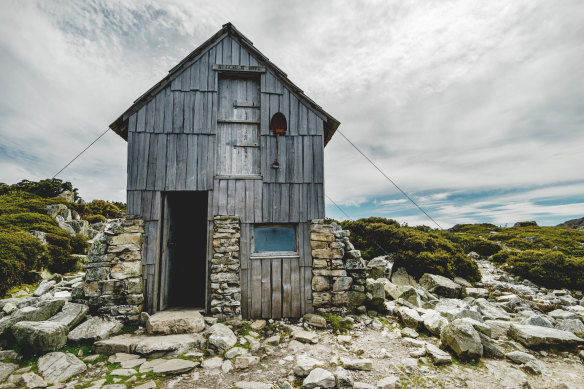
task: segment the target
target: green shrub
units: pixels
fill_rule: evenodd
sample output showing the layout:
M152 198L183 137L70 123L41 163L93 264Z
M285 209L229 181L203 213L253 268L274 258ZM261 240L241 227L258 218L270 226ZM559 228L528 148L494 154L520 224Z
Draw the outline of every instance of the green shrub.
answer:
M28 212L23 213L7 214L0 215L0 229L6 229L26 231L32 232L33 231L39 231L64 236L70 235L64 230L59 227L57 222L49 216L43 214Z
M78 234L71 236L70 242L71 248L71 252L74 254L86 254L89 247L88 238L82 235Z
M511 254L507 260L511 273L530 280L536 283L549 288L567 288L584 290L584 258L570 257L557 250L528 250L521 252L515 252Z
M46 234L48 256L46 265L50 272L63 274L76 270L77 259L71 256L72 248L70 242L70 238L53 234Z
M515 223L514 227L536 227L538 226L536 222L537 221L522 221L524 222L519 222Z
M86 218L87 221L92 224L95 223L102 223L106 222L106 218L102 215L91 215Z
M459 276L475 282L480 280L480 273L475 262L466 256L461 246L446 239L438 233L424 228L401 226L395 220L379 218L370 218L354 221L345 221L341 223L344 229L350 230L352 235L351 241L358 249L362 250L362 254L365 259L370 259L376 256L393 253L396 261L394 266L405 267L409 274L419 277L426 272L450 277Z
M513 252L506 250L500 250L500 251L492 255L490 258L491 261L498 264L502 264L506 263L509 258L511 257Z
M70 191L74 193L75 199L78 199L77 191L70 182L64 182L59 179L51 178L53 179L46 179L35 182L36 181L23 180L16 184L11 185L1 184L0 187L0 194L5 194L14 191L23 191L31 193L44 198L56 197L64 191Z
M444 231L440 231L439 234L449 240L460 245L463 249L465 253L475 252L481 256L487 257L492 255L498 252L501 248L499 244L483 238L466 234L454 233Z
M109 219L114 218L121 216L120 209L113 204L103 200L94 200L88 205L94 215L101 215Z
M0 296L3 296L7 290L21 283L27 272L36 269L39 264L39 260L44 252L44 248L38 239L24 232L12 231L0 231Z

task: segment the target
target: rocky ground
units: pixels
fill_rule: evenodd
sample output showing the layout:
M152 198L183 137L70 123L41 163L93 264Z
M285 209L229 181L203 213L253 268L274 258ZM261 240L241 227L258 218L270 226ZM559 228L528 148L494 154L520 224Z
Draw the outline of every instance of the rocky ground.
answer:
M0 354L0 388L29 387L96 388L288 388L292 387L319 388L438 388L580 388L584 380L584 301L581 294L563 290L550 291L523 280L515 279L485 260L478 260L483 276L482 283L472 286L461 279L449 280L439 276L425 275L417 282L401 269L393 271L387 258L378 258L368 263L368 310L357 315L333 316L306 315L302 320L217 321L196 311L166 311L143 319L144 328L125 327L118 321L87 316L87 306L70 302L72 292L83 274L43 281L33 293L1 301L0 333L3 339Z

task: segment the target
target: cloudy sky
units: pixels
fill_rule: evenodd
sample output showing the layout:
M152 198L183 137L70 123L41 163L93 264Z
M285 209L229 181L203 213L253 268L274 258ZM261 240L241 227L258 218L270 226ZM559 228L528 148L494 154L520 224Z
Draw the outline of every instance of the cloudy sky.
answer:
M253 41L255 46L287 73L306 93L342 122L340 130L377 163L379 167L445 228L457 223L488 222L503 225L522 220L536 220L544 226L584 216L584 6L580 0L546 0L334 1L163 1L40 1L2 0L0 8L0 183L50 177L108 127L134 100L166 74L180 60L229 21ZM431 225L429 221L337 133L326 149L326 192L352 219L374 215L393 218L405 223ZM73 182L86 200L101 198L121 201L125 199L126 143L111 131L59 177ZM327 206L328 217L346 218L332 203Z

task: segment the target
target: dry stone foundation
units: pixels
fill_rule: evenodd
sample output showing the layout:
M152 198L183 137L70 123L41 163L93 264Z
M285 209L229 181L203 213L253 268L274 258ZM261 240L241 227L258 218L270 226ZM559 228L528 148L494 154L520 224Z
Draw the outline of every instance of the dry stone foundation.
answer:
M362 258L359 250L355 250L349 239L350 231L342 230L339 225L328 219L316 219L311 222L311 231L310 238L313 261L312 297L315 310L320 313L334 312L341 313L362 305L365 300L365 263Z
M84 267L86 273L84 283L74 291L73 296L77 301L85 302L89 307L90 313L121 320L127 323L137 323L142 309L143 300L142 261L142 238L144 231L144 220L138 217L129 216L124 219L114 220L107 225L102 235L96 237L88 253L88 262Z
M221 318L233 317L241 315L241 296L240 273L240 222L239 217L235 216L214 216L213 237L213 257L210 264L211 314L216 317Z

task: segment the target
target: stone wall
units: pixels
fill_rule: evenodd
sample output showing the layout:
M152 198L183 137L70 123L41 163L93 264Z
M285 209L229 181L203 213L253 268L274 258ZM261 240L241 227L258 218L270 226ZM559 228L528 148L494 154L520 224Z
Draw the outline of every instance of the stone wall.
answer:
M143 293L142 266L142 236L144 232L144 222L140 217L128 216L126 218L109 221L102 234L96 237L88 252L88 263L84 265L86 274L82 290L74 290L74 300L82 301L89 305L92 314L110 317L119 319L129 324L134 324L138 322L144 298Z
M355 250L349 239L350 231L342 230L339 225L328 219L318 219L312 221L310 238L313 261L312 297L315 310L320 313L344 313L347 309L351 310L362 305L365 300L365 265L359 250Z
M240 222L239 217L235 216L214 216L213 237L213 258L211 259L210 270L211 314L216 317L221 318L241 316L240 258Z

